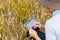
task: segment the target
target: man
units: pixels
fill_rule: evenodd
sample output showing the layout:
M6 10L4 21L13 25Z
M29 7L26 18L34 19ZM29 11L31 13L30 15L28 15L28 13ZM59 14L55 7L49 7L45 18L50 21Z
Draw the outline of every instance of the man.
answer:
M60 40L60 0L38 0L41 4L47 7L48 7L50 12L54 12L52 14L52 18L51 18L46 22L45 27L46 40ZM36 40L40 40L42 39L38 36L36 31L32 29L29 30L30 35L36 39ZM45 26L41 24L37 25L36 24L37 24L39 23L35 23L35 28L36 27L37 27L41 28Z

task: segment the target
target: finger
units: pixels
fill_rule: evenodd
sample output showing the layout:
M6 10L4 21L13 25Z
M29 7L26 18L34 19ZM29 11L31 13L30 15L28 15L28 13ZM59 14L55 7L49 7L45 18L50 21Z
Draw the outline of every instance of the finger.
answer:
M39 23L39 22L35 22L34 25L40 24Z
M35 27L39 27L40 22L36 22L35 24L34 22L34 27L37 28Z
M30 36L32 36L33 30L34 29L30 29L29 32Z
M36 25L40 24L40 22L35 22L34 25Z

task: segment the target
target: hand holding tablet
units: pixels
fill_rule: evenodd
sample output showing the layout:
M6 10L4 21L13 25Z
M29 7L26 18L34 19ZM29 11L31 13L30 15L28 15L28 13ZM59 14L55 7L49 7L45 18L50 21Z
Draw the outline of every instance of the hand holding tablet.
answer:
M25 25L28 30L32 28L33 28L33 25L36 29L36 26L37 26L41 23L39 22L34 18L32 18L32 19L25 23ZM38 24L35 25L36 22Z

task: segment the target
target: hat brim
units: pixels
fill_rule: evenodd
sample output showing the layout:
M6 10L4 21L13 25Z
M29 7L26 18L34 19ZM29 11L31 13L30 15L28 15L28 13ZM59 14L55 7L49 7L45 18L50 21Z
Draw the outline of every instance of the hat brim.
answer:
M49 2L46 0L38 0L38 2L39 2L43 5L49 8L56 9L56 10L60 10L60 3L55 3Z

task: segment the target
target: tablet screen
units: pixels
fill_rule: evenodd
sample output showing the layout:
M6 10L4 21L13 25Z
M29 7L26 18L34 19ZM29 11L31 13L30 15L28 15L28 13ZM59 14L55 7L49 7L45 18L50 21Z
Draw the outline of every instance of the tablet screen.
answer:
M33 18L26 23L25 24L26 28L29 29L33 27L34 25L34 23L39 22L34 18Z

